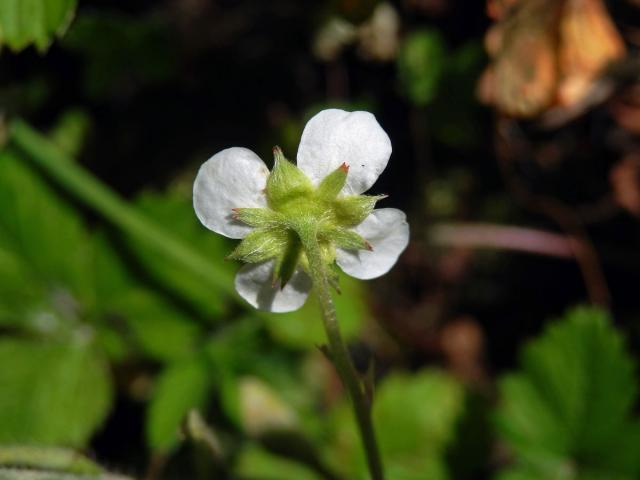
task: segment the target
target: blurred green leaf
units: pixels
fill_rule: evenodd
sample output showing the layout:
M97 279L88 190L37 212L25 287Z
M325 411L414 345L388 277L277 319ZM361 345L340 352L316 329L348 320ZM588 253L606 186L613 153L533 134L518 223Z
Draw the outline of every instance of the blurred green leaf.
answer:
M310 295L305 305L298 311L281 314L272 314L267 317L266 325L270 333L280 342L285 345L306 350L310 347L327 343L326 335L320 313L318 302L314 295ZM340 282L341 294L334 293L333 297L343 336L347 339L357 336L369 314L365 297L365 290L361 282L346 275L340 275Z
M171 365L158 376L151 400L147 410L146 429L147 443L151 449L161 451L167 451L173 448L178 443L181 424L188 412L192 409L199 409L204 406L211 384L211 375L206 362L200 357L194 357Z
M511 470L507 470L497 475L497 480L539 480L538 474L526 470L512 469Z
M261 322L253 316L248 315L234 320L218 330L205 344L205 351L210 359L216 375L223 375L230 372L253 372L259 366L268 362L264 354L264 340L261 329Z
M238 401L239 417L243 430L252 437L258 437L271 431L286 430L297 430L298 422L296 413L293 409L279 394L271 385L256 377L246 376L238 379L235 386L238 390L236 397Z
M71 157L77 157L83 146L91 126L91 121L90 117L85 111L78 109L70 109L63 112L52 129L49 133L50 139L55 143L67 154Z
M120 316L130 332L136 345L147 355L152 358L164 361L173 361L190 356L194 351L200 336L200 331L198 327L190 318L157 295L139 288L129 290L116 298L111 305L113 309Z
M37 301L48 303L55 302L55 297L67 296L70 300L64 305L57 301L59 309L70 315L75 315L74 305L80 299L92 299L91 280L91 243L76 212L56 195L49 186L14 154L5 151L0 153L0 272L15 283L3 281L0 290L0 312L5 311L5 316L12 312L16 319Z
M157 193L147 192L139 197L137 203L141 211L157 223L169 226L174 234L203 256L231 274L237 269L233 262L225 262L224 258L232 250L224 238L204 228L197 220L190 199L171 192L162 195ZM162 280L162 284L167 286L177 294L188 300L206 315L213 317L218 316L226 310L228 299L224 292L214 289L186 267L167 258L159 259L156 254L148 249L144 243L132 241L131 245L137 257L151 274Z
M88 475L101 473L102 469L95 463L74 450L64 448L50 447L18 446L0 446L0 468L16 467L27 468L32 468L40 470L52 470L69 473Z
M19 51L33 43L42 52L48 48L54 36L60 36L65 32L73 17L76 8L77 0L3 0L0 4L0 45L5 44L15 51Z
M551 325L543 335L525 348L522 355L522 371L505 377L501 383L502 403L496 418L500 433L513 450L524 473L507 473L507 479L529 474L550 479L575 479L596 478L635 479L640 471L640 424L630 416L637 393L632 360L625 352L621 336L612 328L609 317L602 311L590 308L579 308L569 312L564 319Z
M112 386L107 366L101 357L92 347L88 331L80 331L73 340L65 343L52 343L7 339L0 342L0 364L6 366L0 370L0 425L0 442L46 445L64 445L83 448L97 427L101 424L109 410L112 398Z
M0 244L0 277L2 280L0 283L0 325L8 325L21 323L23 318L16 313L26 310L30 304L31 305L39 301L43 295L42 291L32 280L27 266L23 260L13 252L3 249Z
M456 432L456 426L464 411L465 395L463 387L443 373L435 371L424 371L415 375L394 374L383 381L375 393L372 415L378 438L379 446L388 477L397 480L445 480L450 478L446 463L445 454ZM337 415L338 428L333 462L345 471L347 478L368 479L365 461L350 410L344 407Z
M264 480L321 480L322 477L303 465L272 454L265 450L253 444L242 450L236 464L235 471L236 475L243 478L254 478Z
M79 476L74 474L70 474L58 472L50 472L38 470L28 470L20 468L0 468L0 480L132 480L128 477L106 473L101 473L89 476L85 475Z
M417 106L425 106L431 103L436 96L445 67L446 57L446 46L440 33L435 30L423 29L412 32L404 39L399 52L397 62L398 74L402 90L409 100Z
M94 308L97 315L108 315L113 313L113 305L121 295L125 294L132 288L140 288L140 283L125 263L125 259L119 253L108 235L103 230L93 233L92 244L92 262L93 266L92 273L92 288L95 294Z

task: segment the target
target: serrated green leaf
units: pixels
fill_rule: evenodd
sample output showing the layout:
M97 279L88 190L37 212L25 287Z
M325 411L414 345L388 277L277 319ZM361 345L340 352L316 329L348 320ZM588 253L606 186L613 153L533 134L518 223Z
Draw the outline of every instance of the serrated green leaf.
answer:
M0 344L0 364L5 365L0 371L0 426L0 442L81 447L85 445L94 431L99 427L109 410L112 399L112 385L107 366L99 353L92 349L88 339L80 337L69 343L50 343L21 340L3 340Z
M205 361L199 357L173 364L160 374L157 380L147 412L146 425L146 437L149 447L154 450L167 451L175 447L179 438L180 426L187 413L193 408L199 409L204 406L211 383L210 372Z
M15 51L20 51L33 43L41 52L46 50L50 44L54 36L63 34L70 22L76 9L77 0L3 0L0 4L0 45L5 44Z
M638 440L637 420L632 420L631 410L637 395L633 362L624 350L622 338L611 325L609 317L600 309L578 308L568 313L564 319L551 325L541 337L527 345L522 354L522 371L505 377L501 383L502 403L496 417L499 432L511 447L525 471L546 478L600 478L633 479L640 471L640 444Z

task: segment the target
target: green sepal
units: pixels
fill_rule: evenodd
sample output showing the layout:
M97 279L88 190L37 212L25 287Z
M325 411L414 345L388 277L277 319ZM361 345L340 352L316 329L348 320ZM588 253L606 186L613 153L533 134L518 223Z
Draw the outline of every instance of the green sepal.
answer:
M330 174L324 178L317 188L317 193L321 199L328 200L334 200L343 188L346 182L349 167L344 163Z
M337 198L334 202L334 210L339 224L343 226L353 226L357 225L370 215L379 200L386 198L386 195L369 196L367 195L353 195Z
M280 288L283 288L289 282L300 262L302 250L302 245L297 235L293 232L289 230L287 246L277 261L274 270L274 284L280 279Z
M329 227L327 228L323 228L319 233L320 240L333 243L335 247L353 250L372 250L371 244L361 236L354 231L345 228L337 227Z
M273 147L275 163L267 181L266 188L266 195L270 206L276 210L286 206L290 201L303 196L310 196L313 191L313 186L305 174L296 166L287 160L279 147Z
M258 228L267 228L285 224L286 222L283 215L268 208L238 208L233 210L233 218L247 225Z
M289 241L287 232L280 229L268 228L260 228L249 233L240 243L232 253L228 255L228 259L238 260L249 263L256 263L268 260L275 257L282 256L287 247Z

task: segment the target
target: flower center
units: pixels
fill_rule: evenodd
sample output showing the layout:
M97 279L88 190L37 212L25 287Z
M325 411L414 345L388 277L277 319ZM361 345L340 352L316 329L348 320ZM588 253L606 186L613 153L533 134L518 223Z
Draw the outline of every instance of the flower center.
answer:
M235 217L240 221L255 228L238 246L229 257L253 263L276 258L275 276L285 284L297 267L307 268L307 262L300 239L314 235L326 263L331 264L335 259L336 248L351 249L371 249L370 244L352 229L370 214L380 196L350 195L339 196L346 183L349 168L345 163L329 174L316 188L298 167L284 158L280 149L274 147L275 165L268 178L265 191L269 208L241 208L234 210Z

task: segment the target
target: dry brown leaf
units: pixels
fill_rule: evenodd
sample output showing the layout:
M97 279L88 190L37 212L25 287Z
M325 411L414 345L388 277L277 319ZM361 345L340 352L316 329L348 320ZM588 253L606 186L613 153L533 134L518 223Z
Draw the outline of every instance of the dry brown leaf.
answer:
M520 0L487 0L487 15L491 18L498 20L502 19L506 15L510 8L516 5Z
M610 173L610 181L613 191L614 199L620 206L636 216L640 216L640 154L630 154L614 166Z
M515 116L532 116L547 108L553 100L558 79L555 54L556 44L554 29L560 10L559 4L550 7L547 0L527 0L517 4L513 14L498 25L498 29L489 33L488 43L495 43L490 48L495 51L495 59L492 66L493 91L491 96L499 108L506 113Z
M560 24L559 65L561 72L561 81L558 88L558 102L562 105L571 105L579 101L590 87L595 78L613 61L623 58L626 52L624 43L601 0L567 0L565 5Z
M569 107L582 100L598 77L609 64L623 57L626 53L623 41L601 0L488 0L488 10L490 15L500 19L487 33L485 40L486 48L493 61L481 79L477 93L482 101L493 104L501 111L512 116L526 118L534 117L552 107Z
M609 109L613 117L621 127L635 135L640 135L640 85L629 88L625 93L616 98L611 104Z

